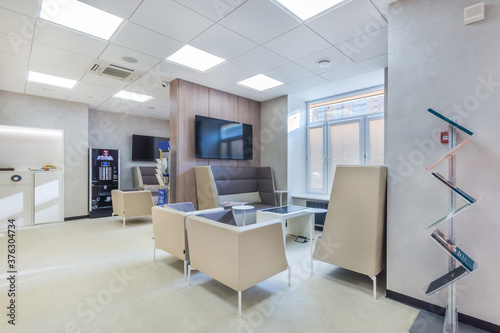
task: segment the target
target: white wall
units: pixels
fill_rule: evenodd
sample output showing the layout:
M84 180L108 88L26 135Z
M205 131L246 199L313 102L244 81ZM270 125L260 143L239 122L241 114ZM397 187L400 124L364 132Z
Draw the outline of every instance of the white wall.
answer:
M481 269L458 284L458 298L459 312L499 325L500 289L498 285L500 270L498 255L500 251L500 224L498 220L498 208L500 148L498 134L500 95L500 31L497 26L500 21L500 4L494 0L485 0L487 20L464 27L464 8L479 2L476 0L402 0L393 5L394 12L389 21L389 111L387 115L387 163L389 167L388 214L388 254L387 289L442 306L446 304L446 290L433 297L426 297L421 291L428 282L446 272L448 257L419 227L447 215L447 190L420 168L444 154L447 147L437 142L434 134L449 129L444 122L426 112L429 107L455 118L466 127L481 133L480 137L461 151L457 158L458 167L457 182L460 188L482 197L479 202L457 217L457 245L476 259L481 259Z
M307 120L306 118L307 114L306 103L301 99L289 94L288 99L288 115L299 113L300 115L300 126L299 128L288 133L288 191L289 203L291 203L292 196L295 194L302 194L307 192Z
M89 110L89 134L88 138L89 142L89 148L99 148L120 149L120 187L124 189L133 188L132 175L132 166L155 166L155 162L138 162L132 161L132 155L131 151L132 145L132 134L146 135L150 136L169 137L169 121L160 119L136 116L125 114L94 110Z
M261 165L272 167L276 190L287 190L287 97L283 96L270 100L261 103Z
M38 128L64 130L64 156L65 160L64 171L65 213L66 217L87 215L88 187L87 161L88 139L88 110L87 105L83 104L27 95L4 91L0 91L0 125L7 125ZM20 157L30 153L25 151L18 152Z

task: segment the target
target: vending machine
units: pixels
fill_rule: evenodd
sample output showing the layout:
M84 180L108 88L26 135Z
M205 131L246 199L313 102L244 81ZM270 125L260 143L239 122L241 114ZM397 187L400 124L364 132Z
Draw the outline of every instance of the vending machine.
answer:
M89 151L89 217L92 218L111 216L112 212L112 204L111 191L120 188L120 165L119 150L114 149L92 148Z

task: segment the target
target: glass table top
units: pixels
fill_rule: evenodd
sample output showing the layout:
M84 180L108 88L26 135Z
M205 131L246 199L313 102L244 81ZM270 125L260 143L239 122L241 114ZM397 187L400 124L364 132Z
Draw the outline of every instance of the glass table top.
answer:
M274 208L264 209L260 211L266 212L280 214L286 214L299 211L305 210L308 207L297 206L290 205L286 206L283 206Z

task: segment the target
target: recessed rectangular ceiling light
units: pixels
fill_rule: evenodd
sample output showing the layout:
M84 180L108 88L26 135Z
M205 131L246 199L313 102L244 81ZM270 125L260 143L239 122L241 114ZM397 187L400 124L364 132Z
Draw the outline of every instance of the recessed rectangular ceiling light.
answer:
M281 82L271 78L262 74L258 74L258 75L252 77L248 79L238 82L238 84L254 89L260 91L262 91L279 86L285 84Z
M310 19L333 9L352 0L310 0L306 1L302 0L271 0L279 6L290 12L295 16L304 21Z
M107 40L111 37L123 20L122 18L113 15L96 8L75 0L43 0L40 14L40 18L69 28L95 36Z
M71 89L73 88L77 81L60 77L50 75L36 72L32 71L29 71L28 80L29 81L39 83Z
M167 58L166 60L188 67L199 71L204 72L224 62L225 59L216 56L209 53L196 48L189 45L185 45L185 46Z
M123 90L113 96L113 97L118 98L129 100L142 103L149 100L153 98L152 96L148 96Z

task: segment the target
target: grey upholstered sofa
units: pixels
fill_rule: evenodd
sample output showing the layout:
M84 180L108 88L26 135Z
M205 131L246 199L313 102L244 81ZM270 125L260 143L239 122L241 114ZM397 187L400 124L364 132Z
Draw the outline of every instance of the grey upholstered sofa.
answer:
M255 207L254 210L269 208L277 205L276 201L273 175L271 167L238 167L234 166L230 167L214 166L197 166L195 170L197 193L198 209L206 209L219 207L220 203L227 201L240 202L246 202Z

